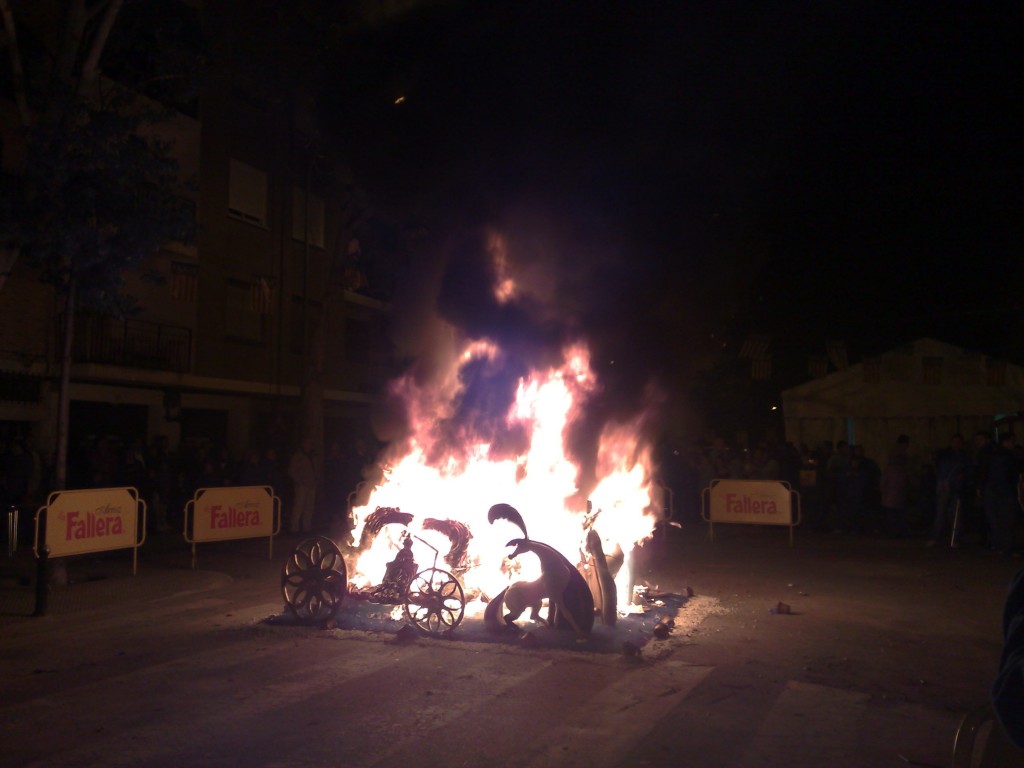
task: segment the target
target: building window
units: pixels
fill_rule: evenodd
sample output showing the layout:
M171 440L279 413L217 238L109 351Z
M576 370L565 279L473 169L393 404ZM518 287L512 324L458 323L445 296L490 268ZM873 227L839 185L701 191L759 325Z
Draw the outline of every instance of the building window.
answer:
M251 283L234 280L227 280L224 303L225 317L225 335L230 338L249 342L260 343L264 342L264 326L263 317L253 305L253 291Z
M325 212L323 199L315 194L310 194L308 209L306 205L306 191L299 187L293 187L292 221L292 238L300 242L306 242L307 222L308 215L308 225L309 245L319 248L324 248L325 239L324 234L324 222Z
M265 227L267 223L267 176L265 172L231 158L229 176L229 194L228 209L231 216L259 226Z

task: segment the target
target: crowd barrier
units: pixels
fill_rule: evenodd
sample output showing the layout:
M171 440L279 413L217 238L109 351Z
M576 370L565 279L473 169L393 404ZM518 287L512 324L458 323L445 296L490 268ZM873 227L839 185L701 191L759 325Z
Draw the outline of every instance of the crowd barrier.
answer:
M45 505L36 511L33 550L35 556L60 557L128 548L132 548L132 574L137 573L138 549L146 538L146 504L135 487L56 491L50 494ZM42 541L45 551L39 547Z
M786 481L715 479L702 492L702 517L709 525L709 539L713 541L714 523L738 523L745 524L789 526L789 542L792 547L794 527L801 521L800 495Z
M186 541L192 545L192 567L196 568L196 547L198 543L250 538L268 537L269 547L269 557L273 558L273 539L281 530L281 501L271 486L232 486L196 489L194 497L185 504L183 533Z

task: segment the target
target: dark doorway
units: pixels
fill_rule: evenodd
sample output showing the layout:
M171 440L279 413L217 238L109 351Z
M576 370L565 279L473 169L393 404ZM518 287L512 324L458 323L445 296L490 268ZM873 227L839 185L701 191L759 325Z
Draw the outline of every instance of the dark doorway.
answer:
M212 447L219 448L227 444L228 418L228 411L212 409L182 408L180 417L182 445L205 443Z
M93 452L99 441L104 441L111 454L111 461L118 463L123 459L125 451L135 440L141 440L144 446L148 438L148 406L143 405L72 400L69 417L68 488L82 488L95 486L91 465ZM116 481L113 475L103 480L103 484ZM116 473L116 466L110 469Z
M216 473L222 480L213 480L214 466L205 467L207 460L214 462L220 452L227 444L228 412L223 410L210 409L182 408L180 415L181 433L178 455L179 468L184 478L187 495L191 496L196 486L207 487L222 484L223 472Z

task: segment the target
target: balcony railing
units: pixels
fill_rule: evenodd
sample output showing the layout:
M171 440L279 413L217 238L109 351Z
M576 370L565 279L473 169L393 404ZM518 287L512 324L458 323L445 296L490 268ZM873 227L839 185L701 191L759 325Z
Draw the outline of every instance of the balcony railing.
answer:
M121 319L92 315L76 315L72 356L75 363L98 363L153 370L187 372L190 366L192 333L188 328L132 319Z

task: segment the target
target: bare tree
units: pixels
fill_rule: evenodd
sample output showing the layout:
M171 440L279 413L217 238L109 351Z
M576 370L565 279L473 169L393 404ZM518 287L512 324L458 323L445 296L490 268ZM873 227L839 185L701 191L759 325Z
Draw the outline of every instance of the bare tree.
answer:
M123 7L123 0L71 0L57 4L0 0L0 12L16 104L24 142L24 167L4 178L0 190L6 215L0 229L0 272L8 273L18 258L26 256L44 281L54 286L64 303L55 481L56 489L65 488L68 441L69 389L75 313L81 306L114 310L122 305L121 287L123 274L170 240L190 241L194 228L191 205L181 197L177 169L166 143L139 132L144 123L158 120L161 112L120 87L102 81L100 64ZM29 29L42 48L29 57L19 43L20 31Z

